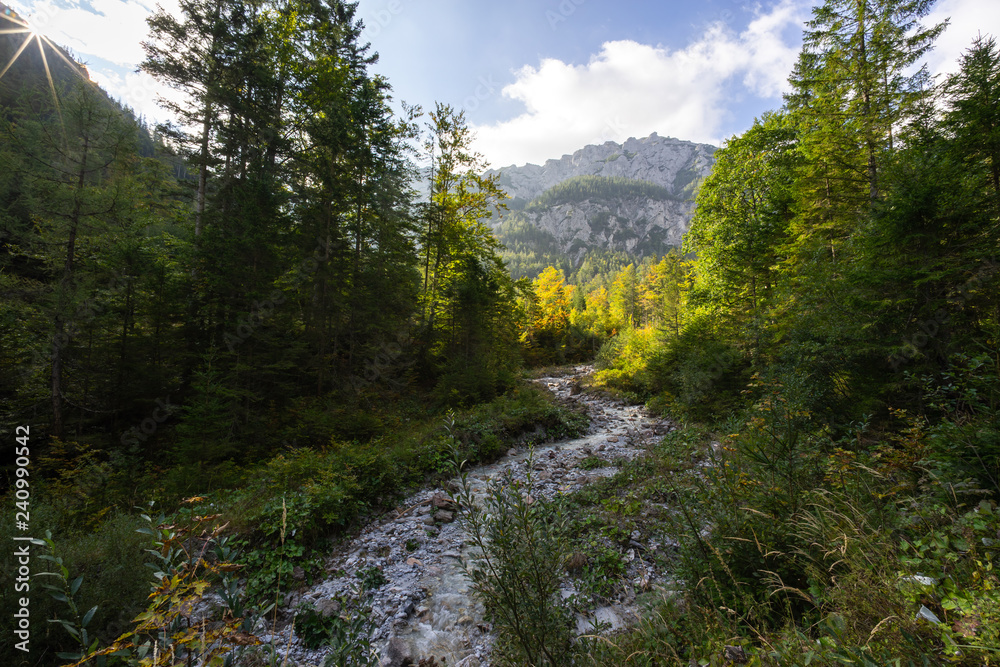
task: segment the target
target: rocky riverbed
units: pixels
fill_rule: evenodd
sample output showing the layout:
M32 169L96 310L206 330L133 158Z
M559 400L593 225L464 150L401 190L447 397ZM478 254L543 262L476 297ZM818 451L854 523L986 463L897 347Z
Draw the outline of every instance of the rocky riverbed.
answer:
M322 615L342 614L347 600L356 599L358 586L364 584L370 593L370 639L383 667L416 666L421 659L436 658L440 665L471 667L488 665L492 637L479 605L472 597L460 561L470 555L460 518L448 488L425 489L409 497L394 511L371 524L329 558L331 578L284 599L286 608L301 608L304 603ZM650 417L643 408L580 391L578 381L593 369L583 365L564 375L537 380L561 399L577 401L591 416L588 435L533 448L533 452L513 448L500 461L468 471L474 488L484 488L488 480L507 473L524 480L531 469L532 494L548 497L574 491L618 469L611 464L641 456L647 443L671 429L670 423ZM655 551L660 545L634 542L626 554L628 578L620 599L578 614L578 631L592 632L595 622L614 629L627 624L634 615L635 591L648 589L662 575L641 555ZM260 638L287 654L288 666L322 666L329 649L309 650L288 626L275 636L264 635ZM569 581L562 594L567 597L576 593Z

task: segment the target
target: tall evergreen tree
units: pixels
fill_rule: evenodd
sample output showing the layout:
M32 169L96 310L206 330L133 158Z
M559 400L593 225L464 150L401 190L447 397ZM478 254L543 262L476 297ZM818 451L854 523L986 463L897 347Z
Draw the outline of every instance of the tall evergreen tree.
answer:
M813 17L807 24L802 52L790 80L794 91L786 97L787 106L798 123L802 138L801 149L810 168L804 173L810 207L831 210L826 222L879 197L879 176L894 147L894 137L900 126L912 118L917 105L928 93L928 75L923 66L910 74L912 68L931 47L933 40L944 30L946 23L924 28L919 20L927 16L935 0L828 0L813 10Z

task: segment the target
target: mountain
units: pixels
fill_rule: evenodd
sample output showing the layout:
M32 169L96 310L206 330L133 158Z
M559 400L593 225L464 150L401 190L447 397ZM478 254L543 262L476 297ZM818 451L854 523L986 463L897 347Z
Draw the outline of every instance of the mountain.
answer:
M85 65L78 63L70 52L56 45L45 37L34 33L24 18L13 9L0 2L0 106L11 106L28 102L38 111L51 97L51 87L62 92L79 81L89 81L89 74Z
M545 165L510 166L486 173L499 176L499 183L513 199L508 204L511 213L490 221L495 233L507 248L506 257L514 277L533 276L550 263L573 272L590 253L612 252L636 260L679 246L693 214L693 193L712 167L715 147L652 134L642 139L630 138L622 144L609 141L601 145L590 145L562 158L545 161Z

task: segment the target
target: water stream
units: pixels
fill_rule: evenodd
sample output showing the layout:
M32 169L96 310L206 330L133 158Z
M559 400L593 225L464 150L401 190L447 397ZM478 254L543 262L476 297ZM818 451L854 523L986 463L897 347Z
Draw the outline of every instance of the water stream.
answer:
M469 556L461 521L456 519L446 488L424 489L406 499L397 510L368 525L361 533L331 556L327 569L333 576L300 594L290 595L285 601L288 608L307 603L325 614L342 613L338 599L354 593L358 583L369 572L369 584L381 584L373 591L371 616L372 642L384 667L416 666L420 658L435 657L440 665L479 667L489 665L490 627L483 619L481 607L472 597L459 559ZM537 379L560 399L578 401L591 417L589 432L583 437L535 447L530 461L527 449L513 449L498 462L469 470L469 479L480 491L490 479L507 472L523 480L532 464L532 494L549 497L559 493L570 493L601 477L612 475L618 469L610 465L585 471L578 466L583 459L595 456L609 462L641 456L647 443L670 429L669 423L649 416L643 408L577 390L577 381L593 369L581 365L565 375ZM287 627L279 636L261 638L286 649L289 667L322 666L327 649L307 650ZM591 630L596 620L616 628L628 623L633 612L634 594L617 603L596 609L577 619L580 633ZM636 589L646 588L657 575L651 565L629 551L629 575ZM566 597L575 592L567 586Z

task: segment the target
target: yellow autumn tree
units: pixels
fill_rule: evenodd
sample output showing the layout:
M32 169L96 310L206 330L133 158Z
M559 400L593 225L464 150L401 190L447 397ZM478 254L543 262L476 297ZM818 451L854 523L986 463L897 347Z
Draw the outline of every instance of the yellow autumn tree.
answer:
M570 299L572 295L572 286L566 286L563 277L562 272L554 267L550 266L540 273L533 283L537 300L537 308L535 315L534 328L541 330L548 330L555 333L565 330L569 322L570 304Z

